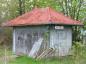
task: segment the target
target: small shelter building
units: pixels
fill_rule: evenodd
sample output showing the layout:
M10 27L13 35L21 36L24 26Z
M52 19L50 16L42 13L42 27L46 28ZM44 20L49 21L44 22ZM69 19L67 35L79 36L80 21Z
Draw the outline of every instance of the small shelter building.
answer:
M43 55L43 52L49 49L53 49L54 51L53 53L49 52L47 52L47 54L51 53L50 57L51 56L63 56L68 55L69 51L71 50L72 42L72 26L84 25L81 22L74 20L64 15L63 14L56 11L49 7L45 8L36 8L31 11L24 14L10 21L6 22L2 24L4 26L13 27L13 52L17 54L23 54L21 53L28 55L32 57L36 57L41 55L42 53Z

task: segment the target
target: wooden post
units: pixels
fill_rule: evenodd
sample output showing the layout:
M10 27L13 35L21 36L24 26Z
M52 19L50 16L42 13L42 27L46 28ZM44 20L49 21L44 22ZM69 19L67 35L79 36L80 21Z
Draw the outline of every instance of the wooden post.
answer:
M6 44L4 44L5 50L4 51L5 55L4 62L5 60L4 64L7 64L7 57L6 48Z
M15 44L16 46L15 39L15 29L13 29L13 53L15 53Z

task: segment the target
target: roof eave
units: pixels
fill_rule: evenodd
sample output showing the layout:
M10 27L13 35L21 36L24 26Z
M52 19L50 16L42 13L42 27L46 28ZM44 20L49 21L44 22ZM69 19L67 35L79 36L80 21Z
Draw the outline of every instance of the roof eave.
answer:
M32 26L43 25L52 25L50 24L59 25L64 25L77 26L84 26L84 24L68 24L56 23L58 24L54 23L48 23L44 24L28 24L30 25L26 24L24 25L25 24L15 25L3 25L3 24L0 26L5 27L14 27L18 26L16 27L21 26L29 26L34 25Z

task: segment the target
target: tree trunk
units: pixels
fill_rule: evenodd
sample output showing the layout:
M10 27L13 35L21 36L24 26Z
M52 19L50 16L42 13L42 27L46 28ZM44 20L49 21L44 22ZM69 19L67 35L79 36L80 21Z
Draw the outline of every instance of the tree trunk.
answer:
M19 13L21 16L24 12L25 14L25 0L19 0Z

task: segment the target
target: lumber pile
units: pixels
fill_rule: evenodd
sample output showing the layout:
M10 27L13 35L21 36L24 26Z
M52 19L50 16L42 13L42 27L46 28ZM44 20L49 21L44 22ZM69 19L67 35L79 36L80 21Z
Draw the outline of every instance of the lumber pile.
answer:
M48 57L52 55L55 51L53 48L49 48L47 49L40 54L37 58L38 59L40 59Z

